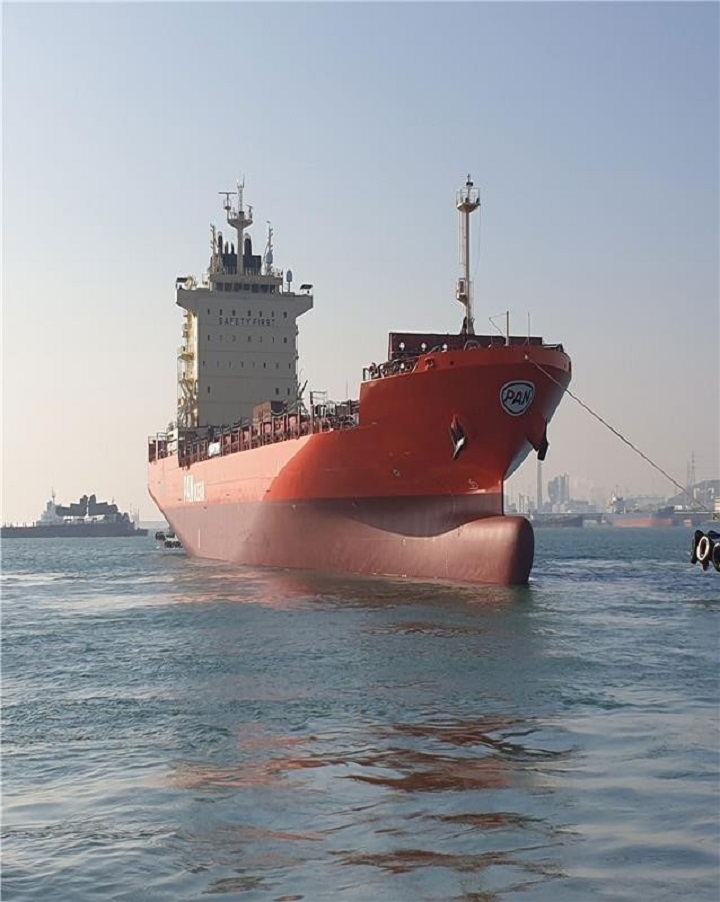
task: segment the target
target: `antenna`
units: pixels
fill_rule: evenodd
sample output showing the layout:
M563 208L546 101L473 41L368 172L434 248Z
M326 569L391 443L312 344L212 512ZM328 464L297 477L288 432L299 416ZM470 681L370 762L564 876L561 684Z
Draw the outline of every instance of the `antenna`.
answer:
M231 211L232 207L230 201L230 197L235 195L238 192L230 191L221 191L217 193L225 197L225 203L223 207L227 214Z
M272 239L273 237L273 230L271 226L270 221L266 221L267 225L267 240L264 258L265 266L265 275L272 275L273 251Z
M464 190L459 191L457 195L456 206L460 214L460 228L459 228L461 263L464 275L458 279L456 294L457 299L466 306L466 319L465 330L467 334L474 335L474 318L472 304L472 296L470 278L470 240L469 217L480 205L479 192L475 188L469 172Z
M247 213L243 210L243 191L245 182L243 177L242 181L237 182L237 191L222 191L217 193L225 197L224 208L226 212L227 222L237 231L237 274L244 273L243 237L244 230L252 224L252 207L249 207ZM237 209L232 208L229 197L238 195L238 204Z
M687 466L686 483L686 488L692 490L696 483L695 451L691 451L691 458Z

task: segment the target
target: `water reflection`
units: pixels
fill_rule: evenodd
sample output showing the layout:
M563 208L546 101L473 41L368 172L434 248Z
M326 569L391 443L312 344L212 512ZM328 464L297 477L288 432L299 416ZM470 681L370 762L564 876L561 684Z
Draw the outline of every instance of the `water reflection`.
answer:
M174 574L174 596L176 601L199 603L226 602L249 603L283 609L302 608L320 604L326 607L346 606L374 608L429 603L442 603L478 605L492 609L532 601L533 591L530 586L489 586L427 582L417 580L298 571L269 570L202 560L186 559L181 569Z
M483 719L476 721L458 721L400 724L393 727L394 731L401 735L416 737L458 747L484 746L494 750L504 756L521 760L561 757L565 754L549 750L535 749L517 740L511 741L510 737L531 737L536 731L535 724L531 722L524 725L519 722L501 719Z
M488 868L501 866L517 868L536 874L555 877L560 876L559 871L552 866L526 862L522 864L518 859L518 852L531 851L534 847L524 850L517 850L514 854L502 852L467 854L453 854L414 848L397 849L391 852L371 854L360 852L349 852L343 855L343 864L359 866L367 865L382 869L394 874L403 874L418 868L435 868L440 867L465 873L480 872ZM476 894L461 897L466 899L478 898ZM494 894L484 898L495 898Z
M269 726L250 725L237 732L237 758L221 766L198 762L178 762L168 780L174 789L194 793L195 805L219 805L221 823L187 836L183 857L192 849L193 860L188 866L197 867L197 855L216 873L221 866L242 867L243 878L217 878L208 892L237 892L249 877L270 882L257 884L281 893L295 889L290 873L308 868L316 876L304 875L311 884L321 870L339 865L362 874L370 867L390 880L421 869L451 871L464 881L472 877L479 888L483 873L498 868L516 888L561 875L551 850L567 839L545 814L548 799L536 804L531 787L542 764L567 758L572 752L544 748L539 739L540 724L500 718L438 719L433 713L427 719L393 724L367 724L353 732L334 730L305 735L275 733ZM366 898L411 898L381 881L379 891ZM451 896L458 899L479 899L474 891ZM314 899L313 892L296 898Z
M174 761L165 785L189 808L178 852L185 870L208 869L205 892L312 900L329 898L327 888L342 886L353 900L494 899L486 883L519 891L558 876L556 845L569 841L554 816L543 771L572 754L552 732L538 707L525 705L533 673L542 667L543 636L533 627L531 588L460 586L298 572L264 571L197 561L177 577L177 598L217 606L202 612L194 652L214 667L198 705L204 707L203 722L222 723L230 738L203 751L203 735L177 743L185 752ZM417 894L418 879L428 883L428 896Z

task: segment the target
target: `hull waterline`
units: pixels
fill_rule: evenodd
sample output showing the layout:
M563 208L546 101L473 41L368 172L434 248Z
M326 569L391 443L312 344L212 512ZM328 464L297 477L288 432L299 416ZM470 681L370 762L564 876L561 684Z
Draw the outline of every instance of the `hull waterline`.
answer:
M534 559L534 533L526 518L491 514L472 517L472 511L459 509L452 499L365 499L354 501L277 502L220 505L209 509L190 505L166 509L165 515L190 555L248 565L505 585L526 584Z

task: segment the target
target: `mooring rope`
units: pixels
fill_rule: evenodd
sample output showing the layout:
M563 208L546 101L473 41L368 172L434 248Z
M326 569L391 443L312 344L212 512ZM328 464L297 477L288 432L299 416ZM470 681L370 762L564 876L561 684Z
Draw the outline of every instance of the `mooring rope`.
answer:
M711 512L708 508L699 505L686 489L678 483L675 479L637 447L617 429L610 424L571 391L556 379L543 367L526 354L525 359L546 375L552 381L611 432L620 439L642 458L667 479L696 506L695 510L700 513Z

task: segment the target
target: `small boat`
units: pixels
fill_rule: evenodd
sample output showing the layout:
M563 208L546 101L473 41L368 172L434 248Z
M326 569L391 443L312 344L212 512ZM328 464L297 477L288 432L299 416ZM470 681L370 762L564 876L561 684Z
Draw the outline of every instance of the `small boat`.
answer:
M183 547L180 541L173 532L169 532L165 535L163 544L164 548L171 549L179 549Z

